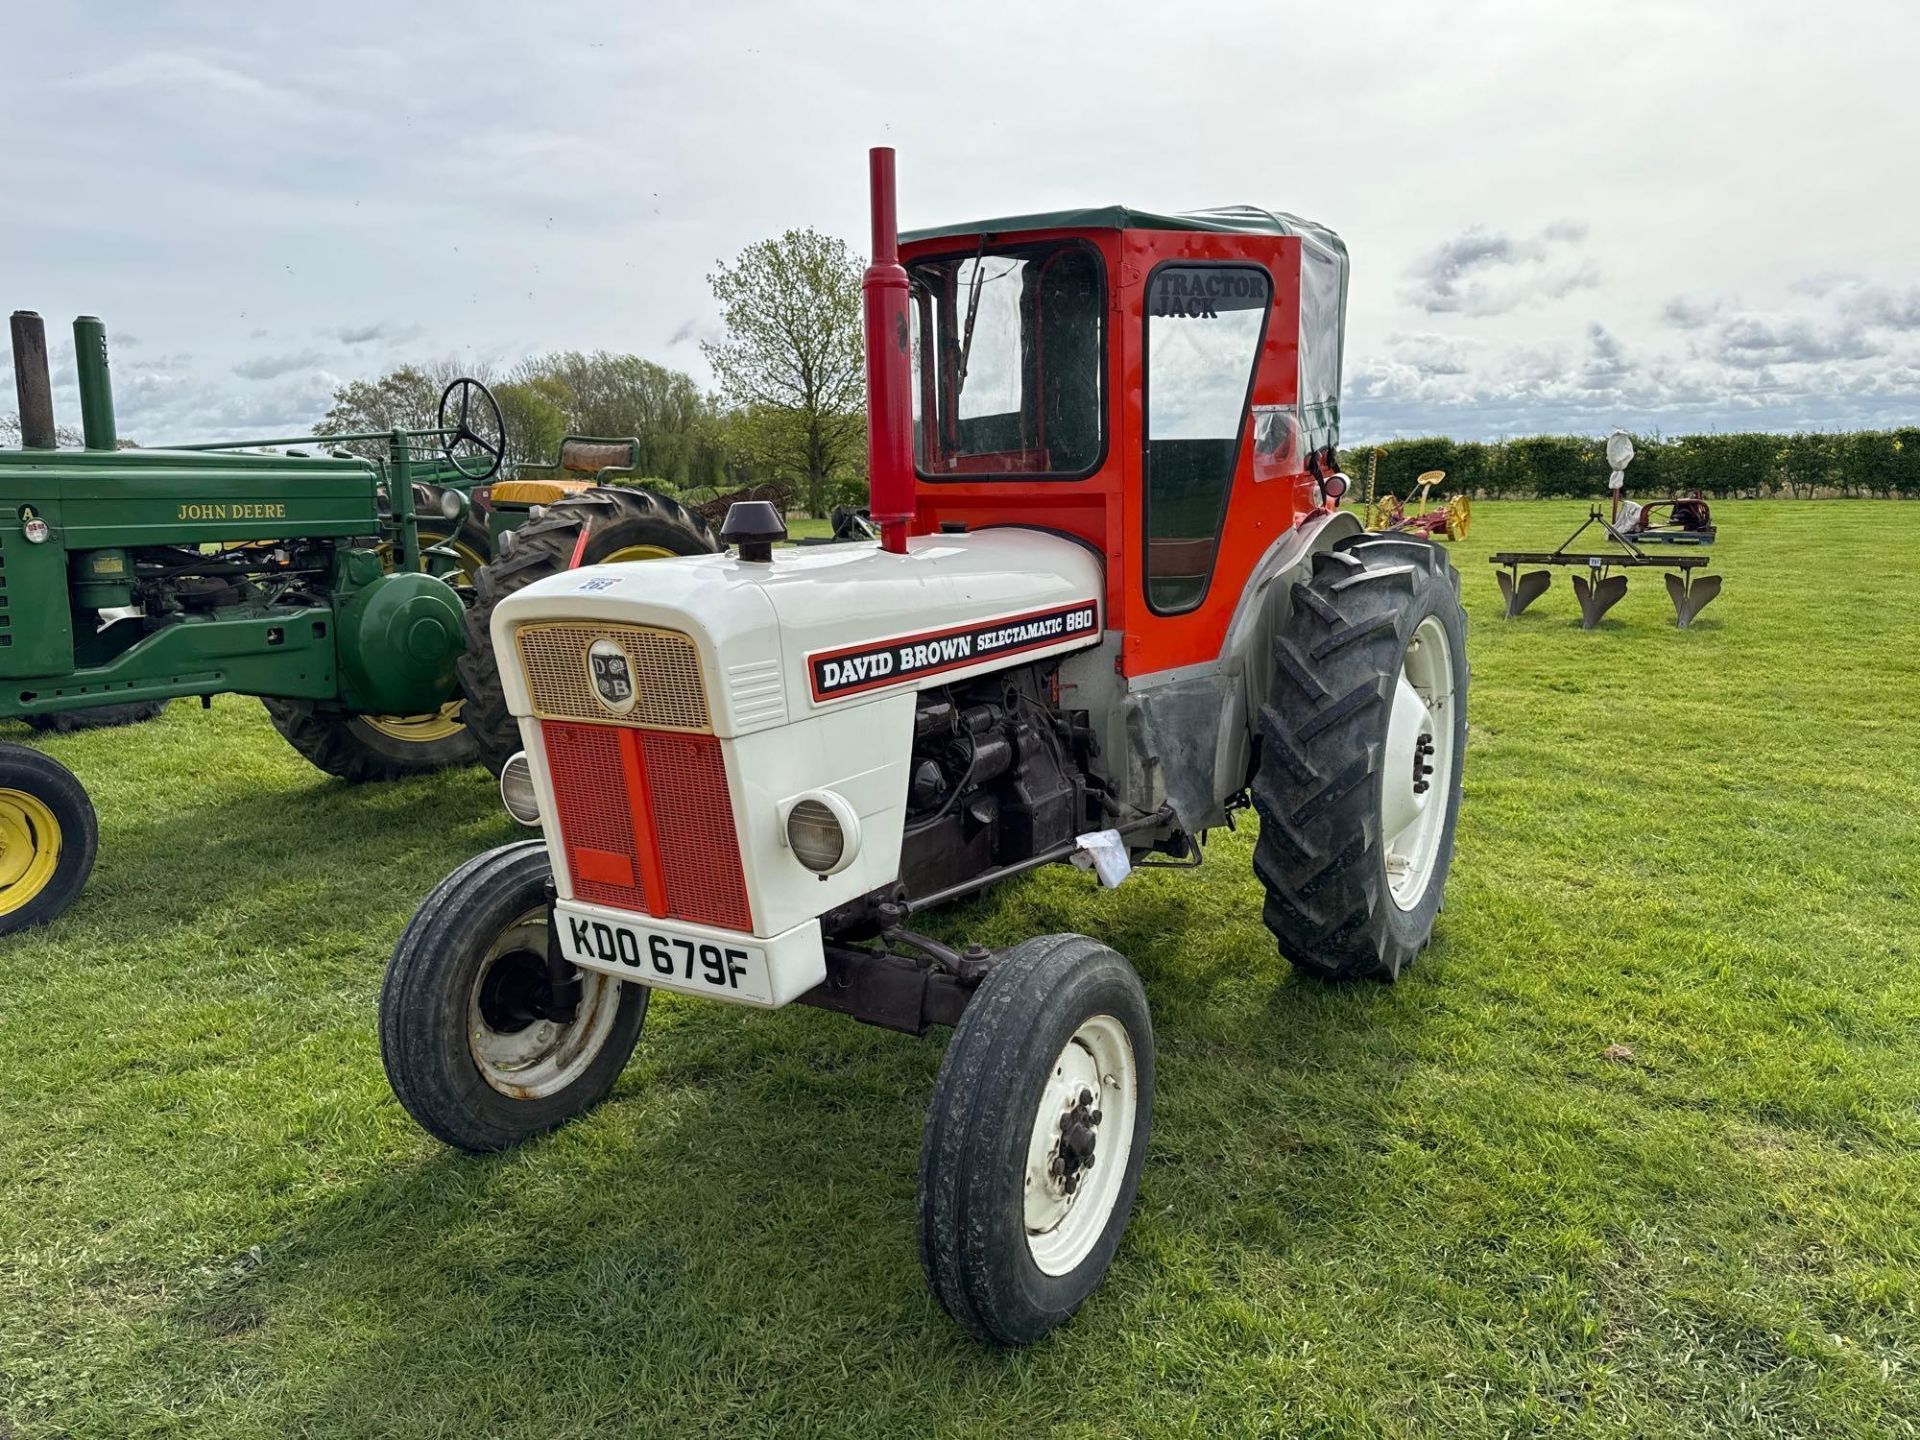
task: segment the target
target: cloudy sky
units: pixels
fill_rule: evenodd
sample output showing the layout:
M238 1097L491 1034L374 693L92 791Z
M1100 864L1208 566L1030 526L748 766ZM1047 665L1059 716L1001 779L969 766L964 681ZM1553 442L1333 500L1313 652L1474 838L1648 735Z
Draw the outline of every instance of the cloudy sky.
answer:
M1244 202L1297 211L1340 229L1355 257L1346 385L1349 439L1421 432L1486 437L1543 430L1817 428L1920 420L1920 7L1911 0L1348 0L1316 4L964 3L951 6L727 3L497 4L72 3L0 0L0 308L38 308L59 335L75 313L100 313L112 329L122 432L146 443L307 426L337 384L413 358L500 365L551 347L628 349L708 379L697 344L717 323L703 277L714 261L787 226L814 225L864 244L864 146L898 146L905 225L1089 202L1175 209Z

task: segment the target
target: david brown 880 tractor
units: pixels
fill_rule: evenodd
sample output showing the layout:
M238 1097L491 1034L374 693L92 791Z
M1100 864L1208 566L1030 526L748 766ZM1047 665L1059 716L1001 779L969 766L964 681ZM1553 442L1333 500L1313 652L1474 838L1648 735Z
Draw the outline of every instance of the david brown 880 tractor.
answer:
M933 1294L960 1325L999 1344L1030 1343L1069 1317L1108 1269L1133 1202L1148 1138L1156 1065L1146 997L1129 962L1091 937L1050 935L997 952L941 944L908 928L917 913L1084 850L1108 862L1193 863L1206 832L1250 804L1261 817L1255 863L1280 953L1322 979L1393 979L1430 938L1452 852L1468 677L1456 575L1431 541L1362 534L1333 468L1347 258L1330 231L1252 208L1169 216L1106 208L1014 217L895 238L891 150L873 153L873 264L865 278L871 481L880 541L774 551L780 527L766 507L736 506L723 533L738 553L578 571L523 588L494 609L492 635L525 748L502 776L508 808L545 832L467 863L429 895L396 947L381 1000L382 1054L395 1091L425 1129L459 1148L496 1151L567 1120L605 1097L636 1043L654 987L763 1007L811 1004L912 1033L954 1024L926 1121L918 1191L919 1252Z
M0 718L44 724L102 707L228 692L261 696L278 731L317 767L351 781L386 779L491 757L487 739L506 725L467 726L466 701L483 717L505 715L490 644L468 657L467 605L565 567L571 559L713 552L717 545L699 517L662 498L575 481L502 482L484 518L469 496L499 470L505 441L496 404L478 381L456 380L443 395L435 430L154 449L118 448L104 327L88 316L74 323L85 449L58 448L44 330L37 314L16 312L11 326L23 448L0 450ZM80 780L42 751L0 742L0 935L53 919L76 898L92 869L97 820ZM600 482L631 467L632 443L568 439L560 462ZM357 441L377 452L371 459L334 448ZM294 453L256 453L261 446L288 446Z

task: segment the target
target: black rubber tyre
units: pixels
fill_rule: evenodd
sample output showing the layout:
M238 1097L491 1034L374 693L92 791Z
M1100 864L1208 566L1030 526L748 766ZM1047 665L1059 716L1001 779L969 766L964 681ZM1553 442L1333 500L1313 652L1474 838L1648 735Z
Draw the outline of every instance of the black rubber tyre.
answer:
M268 698L262 701L276 730L308 761L325 772L352 783L392 780L475 763L478 751L465 726L456 724L450 733L439 734L430 717L418 717L434 738L410 739L380 728L382 723L406 725L406 717L368 717L321 707L316 701Z
M581 1049L578 1071L550 1093L514 1096L490 1082L475 1049L491 1029L484 1001L490 966L511 960L539 973L545 959L514 948L506 957L489 957L492 950L538 912L543 926L550 867L543 841L529 840L490 850L454 871L429 894L403 932L387 969L380 1001L380 1042L384 1067L396 1097L425 1130L449 1145L478 1154L510 1148L575 1118L606 1099L633 1050L643 1027L650 991L643 986L587 974L577 1021L554 1030L556 1046L599 1017L605 1033L590 1049Z
M1149 1135L1154 1084L1153 1039L1146 998L1132 966L1118 953L1083 935L1057 935L1028 940L1004 953L966 1009L944 1056L923 1130L917 1194L919 1255L928 1286L947 1314L973 1335L999 1345L1033 1344L1072 1316L1105 1276L1122 1237L1137 1191ZM1070 1040L1095 1016L1119 1020L1131 1045L1135 1097L1129 1147L1104 1225L1082 1260L1063 1273L1049 1275L1037 1263L1026 1225L1028 1146L1049 1079ZM1088 1177L1101 1158L1096 1145Z
M1292 587L1292 615L1276 641L1273 692L1261 712L1259 760L1252 793L1261 823L1253 864L1267 894L1263 916L1284 957L1301 970L1326 980L1394 979L1430 940L1454 846L1466 733L1467 672L1465 618L1458 599L1459 578L1439 545L1411 537L1361 535L1313 556L1311 576ZM1415 631L1431 616L1445 634L1451 678L1452 762L1440 797L1446 806L1425 890L1404 907L1392 897L1382 832L1384 766L1391 701Z
M645 547L677 556L716 553L723 547L702 517L677 501L646 491L621 487L595 487L554 502L541 516L512 531L499 556L481 570L475 581L476 601L467 612L468 648L458 663L466 724L476 741L480 758L496 775L521 745L516 721L507 708L489 629L495 607L503 598L536 581L568 569L584 526L588 535L579 565L602 564L628 550Z
M115 728L144 722L158 718L172 702L162 700L100 706L48 714L36 714L22 717L29 727L41 733L65 733L102 728Z
M93 868L98 848L98 822L84 787L68 769L43 753L19 744L0 743L0 878L0 936L50 922L64 912L80 894ZM44 870L44 858L50 850L54 856L50 874ZM40 807L52 816L52 828L46 826ZM23 850L28 857L24 867L19 860Z

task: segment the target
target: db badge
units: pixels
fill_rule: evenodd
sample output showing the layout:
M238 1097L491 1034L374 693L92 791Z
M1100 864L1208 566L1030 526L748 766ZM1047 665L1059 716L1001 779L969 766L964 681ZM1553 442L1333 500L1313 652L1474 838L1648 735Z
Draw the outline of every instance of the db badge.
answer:
M634 682L628 657L618 643L608 638L594 641L587 653L588 670L595 691L602 704L612 713L624 715L632 710L636 699Z

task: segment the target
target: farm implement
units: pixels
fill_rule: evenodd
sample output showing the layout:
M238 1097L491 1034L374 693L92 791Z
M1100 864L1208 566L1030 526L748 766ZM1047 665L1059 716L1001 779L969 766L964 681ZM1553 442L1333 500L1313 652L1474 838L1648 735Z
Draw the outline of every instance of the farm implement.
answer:
M1471 502L1464 493L1455 495L1436 505L1431 503L1431 491L1445 480L1446 472L1440 469L1424 472L1416 478L1415 488L1405 501L1390 493L1374 500L1372 479L1373 461L1370 457L1368 492L1365 508L1365 525L1368 530L1377 533L1401 533L1445 541L1464 539L1469 531L1471 520Z
M1302 972L1327 981L1394 980L1430 940L1453 851L1466 726L1466 634L1456 574L1440 548L1417 534L1369 534L1334 503L1348 483L1334 468L1348 258L1335 234L1286 214L1244 207L1177 215L1085 208L897 234L891 149L871 153L873 262L864 279L872 540L775 549L785 531L764 501L733 505L721 532L730 552L565 570L482 599L516 751L500 773L503 803L540 836L474 858L428 894L393 951L381 999L381 1055L396 1095L426 1131L465 1151L500 1151L562 1124L605 1099L639 1040L656 989L764 1009L806 1004L911 1034L952 1025L923 1130L916 1206L921 1267L934 1296L959 1326L995 1344L1026 1345L1066 1321L1095 1290L1120 1246L1149 1143L1157 1066L1147 996L1130 962L1094 937L1050 934L997 950L925 936L915 918L1045 865L1087 862L1111 885L1137 867L1191 868L1211 831L1250 807L1261 817L1253 864L1277 950Z
M1685 629L1721 591L1722 576L1697 573L1712 562L1706 555L1650 555L1639 547L1644 537L1618 528L1594 506L1585 521L1554 550L1546 552L1501 552L1490 556L1490 563L1504 568L1497 572L1508 620L1518 616L1551 587L1552 570L1539 569L1521 573L1522 565L1569 567L1583 572L1570 576L1581 610L1583 629L1594 629L1608 610L1626 596L1626 571L1638 568L1661 568L1674 607L1676 628ZM1574 542L1596 524L1615 548L1576 547Z
M319 768L349 781L381 780L508 754L506 712L484 624L466 613L571 562L713 550L707 526L667 500L595 484L631 462L631 443L569 439L560 458L571 479L486 485L501 467L505 441L497 405L480 382L460 378L445 388L435 428L388 433L122 449L117 435L104 325L85 316L74 327L85 448L58 447L43 323L35 313L15 312L12 337L23 447L0 450L0 716L50 727L97 711L228 692L260 696L278 732ZM53 919L81 892L96 857L97 821L82 783L49 756L21 744L0 743L0 935Z

